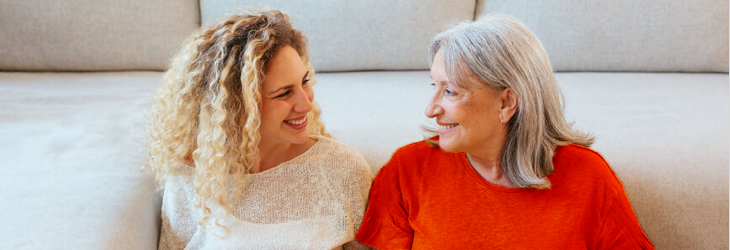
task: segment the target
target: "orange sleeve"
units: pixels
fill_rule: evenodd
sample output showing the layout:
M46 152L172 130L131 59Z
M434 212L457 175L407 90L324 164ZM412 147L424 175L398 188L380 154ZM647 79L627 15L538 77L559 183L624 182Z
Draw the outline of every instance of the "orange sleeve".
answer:
M641 228L637 218L631 206L628 198L622 188L620 193L613 199L598 235L596 249L654 249L654 247Z
M408 221L408 214L404 205L403 196L400 188L399 169L396 153L387 164L382 167L374 180L369 196L369 204L361 225L356 236L357 240L362 243L378 249L410 249L412 244L413 235L413 231Z

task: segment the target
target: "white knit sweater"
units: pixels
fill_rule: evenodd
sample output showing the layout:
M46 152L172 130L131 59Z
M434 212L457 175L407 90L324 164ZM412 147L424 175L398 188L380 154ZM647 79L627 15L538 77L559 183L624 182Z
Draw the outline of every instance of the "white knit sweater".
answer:
M225 215L217 221L225 226L229 231L213 224L212 216L205 226L199 226L199 219L202 211L194 205L193 168L189 166L181 166L181 174L172 176L165 181L162 208L162 221L159 249L338 249L342 246L346 249L364 247L354 242L354 236L361 222L365 210L372 179L372 175L363 156L351 147L331 139L323 137L312 137L318 140L309 150L297 157L264 172L248 175L249 186L244 192L243 199L232 206L232 214ZM214 214L223 209L212 207Z

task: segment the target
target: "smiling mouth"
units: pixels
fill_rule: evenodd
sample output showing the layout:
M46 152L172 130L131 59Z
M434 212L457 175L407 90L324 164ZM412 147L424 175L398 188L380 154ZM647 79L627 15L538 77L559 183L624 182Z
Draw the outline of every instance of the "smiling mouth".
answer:
M442 125L439 125L439 133L442 134L446 133L456 128L456 127L460 125L456 123L452 124Z
M450 129L455 127L459 125L460 124L450 124L446 125L440 125L438 126L442 129Z
M292 125L300 125L306 122L307 121L307 117L306 116L299 119L288 120L284 120L285 123Z

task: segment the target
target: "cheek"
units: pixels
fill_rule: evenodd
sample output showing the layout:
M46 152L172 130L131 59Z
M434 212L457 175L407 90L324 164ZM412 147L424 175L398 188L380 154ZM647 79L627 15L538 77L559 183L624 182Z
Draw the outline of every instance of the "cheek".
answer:
M490 137L500 129L500 124L499 115L500 111L499 106L493 103L486 103L475 109L475 113L477 113L474 118L479 119L479 129L480 133Z
M456 110L454 119L459 119L458 123L459 122L464 125L465 132L473 132L480 133L494 125L491 121L490 117L496 116L490 106L482 102L468 102L468 101L455 106L453 109Z
M469 123L471 120L470 116L472 116L472 110L470 106L466 103L459 101L444 101L440 106L444 109L446 116L454 122L461 124Z
M306 90L305 88L305 93L310 102L312 102L314 99L314 94L313 90L311 86L307 86Z
M265 123L271 125L275 123L281 122L287 114L283 110L284 103L280 103L280 101L274 100L269 100L262 103L261 112L261 119L262 123Z

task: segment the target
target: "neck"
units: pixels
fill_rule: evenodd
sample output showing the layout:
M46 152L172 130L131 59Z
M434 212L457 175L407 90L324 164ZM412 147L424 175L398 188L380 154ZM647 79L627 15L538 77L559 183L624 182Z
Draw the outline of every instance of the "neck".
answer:
M283 143L269 143L259 142L259 156L254 161L254 165L250 167L249 173L259 173L275 167L303 153L313 145L317 141L309 137L306 143L301 144Z
M504 175L501 166L501 162L499 156L485 157L485 158L467 153L467 157L471 165L478 174L485 180L493 184L506 187L513 187L509 181Z
M501 166L502 147L506 139L507 130L506 127L491 140L482 144L479 148L467 153L467 158L476 172L485 180L496 185L507 187L511 187L513 186L504 175Z
M254 161L254 165L250 167L249 173L258 173L270 169L283 162L285 160L281 160L289 152L293 151L294 145L290 143L268 143L261 142L259 145L259 155Z

